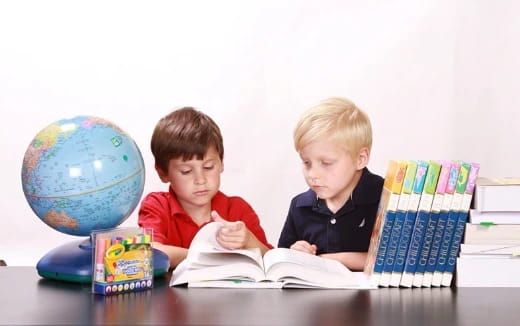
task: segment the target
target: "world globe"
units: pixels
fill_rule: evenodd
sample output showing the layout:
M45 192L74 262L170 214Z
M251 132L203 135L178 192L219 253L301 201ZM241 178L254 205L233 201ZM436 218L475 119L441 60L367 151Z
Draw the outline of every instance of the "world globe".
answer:
M40 276L57 280L86 283L92 281L93 267L93 254L92 231L114 229L129 217L138 204L144 190L145 170L143 159L138 147L131 137L116 125L99 117L87 116L79 116L69 119L63 119L50 124L39 132L30 143L24 155L21 173L22 188L28 203L38 218L53 229L71 235L90 237L66 243L51 250L39 260L36 267ZM170 266L168 256L157 249L153 249L154 276L164 275Z
M127 219L139 203L144 188L145 170L143 159L138 147L131 137L116 125L99 117L87 116L78 116L73 118L60 120L50 124L38 133L27 148L23 161L21 175L23 191L30 206L36 215L46 224L56 230L70 235L87 236L94 230L109 229L117 226Z

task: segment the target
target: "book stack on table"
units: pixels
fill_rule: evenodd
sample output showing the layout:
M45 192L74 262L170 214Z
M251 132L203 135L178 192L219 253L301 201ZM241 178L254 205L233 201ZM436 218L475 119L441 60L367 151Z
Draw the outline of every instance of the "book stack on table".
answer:
M520 287L520 235L520 178L479 178L476 185L473 206L469 213L469 219L465 229L465 235L457 262L456 283L458 287Z

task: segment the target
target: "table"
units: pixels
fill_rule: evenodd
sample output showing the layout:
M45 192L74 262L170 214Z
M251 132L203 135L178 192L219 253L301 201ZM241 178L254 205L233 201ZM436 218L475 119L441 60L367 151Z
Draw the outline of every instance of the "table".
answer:
M158 325L164 324L175 325L444 325L512 325L520 321L520 290L513 288L428 288L410 289L384 288L372 290L240 289L193 289L168 287L169 275L155 279L154 290L109 296L94 295L90 292L90 284L69 283L39 278L35 267L0 267L0 324L18 325L23 324L79 325L104 324L129 325L143 324Z

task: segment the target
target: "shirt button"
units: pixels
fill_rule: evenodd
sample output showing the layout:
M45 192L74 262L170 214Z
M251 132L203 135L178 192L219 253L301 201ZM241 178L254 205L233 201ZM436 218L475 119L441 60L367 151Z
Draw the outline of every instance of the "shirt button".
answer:
M336 219L334 218L333 217L330 221L331 224L336 224Z

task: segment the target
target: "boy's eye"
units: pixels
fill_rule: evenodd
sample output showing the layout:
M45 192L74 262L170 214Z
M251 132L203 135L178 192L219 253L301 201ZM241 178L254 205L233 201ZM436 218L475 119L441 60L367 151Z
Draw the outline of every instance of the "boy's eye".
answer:
M332 164L332 162L328 161L322 161L321 164L325 166L328 166Z
M190 173L192 171L190 170L182 170L179 172L183 175L186 175Z
M204 169L207 170L212 170L214 167L214 165L210 165L212 166L205 166Z

